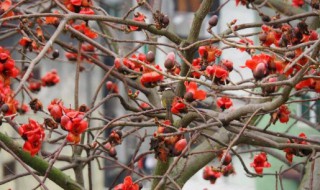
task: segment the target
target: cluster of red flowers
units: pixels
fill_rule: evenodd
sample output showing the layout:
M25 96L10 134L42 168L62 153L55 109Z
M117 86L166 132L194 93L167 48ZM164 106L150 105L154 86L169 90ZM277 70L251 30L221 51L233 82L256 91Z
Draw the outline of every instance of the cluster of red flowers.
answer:
M67 9L73 12L81 14L86 14L90 15L94 14L94 12L90 7L94 6L93 5L93 1L91 0L65 0L64 3Z
M291 163L292 163L293 157L293 155L300 156L298 157L303 157L309 155L311 152L311 150L307 149L300 149L290 148L286 148L282 151L286 152L286 159ZM293 140L288 140L288 143L293 143L305 145L308 145L309 143L303 140L295 139ZM299 137L305 139L307 138L305 134L300 132Z
M192 102L196 100L202 100L206 99L206 92L203 90L198 89L197 83L185 81L184 86L185 84L186 90L186 92L184 96L184 100L188 102ZM179 97L175 97L172 104L171 108L171 112L175 114L182 113L186 113L188 110L186 105L183 101L183 99Z
M216 182L217 178L221 177L221 175L225 176L226 177L230 175L230 174L234 174L235 172L234 168L232 164L232 157L230 153L227 153L227 155L225 150L224 150L220 152L222 153L217 154L220 162L224 156L224 159L222 163L222 168L218 168L220 169L210 166L206 166L203 171L203 179L208 180L209 180L211 184L214 184Z
M267 168L271 167L271 165L268 161L267 158L267 154L265 152L261 152L261 153L254 156L254 158L253 162L249 165L254 168L257 174L262 174L263 172L263 168Z
M6 116L7 115L11 115L16 113L16 106L17 102L13 97L13 93L11 88L10 85L11 78L14 78L18 76L19 72L18 68L15 65L15 61L12 59L9 51L0 46L0 107L6 104L7 108L4 112Z
M136 72L142 72L142 75L140 79L141 84L145 86L146 87L155 87L158 83L164 79L164 77L161 73L157 72L154 70L146 67L138 62L142 62L149 65L154 67L154 69L161 71L163 71L162 70L158 64L157 66L154 62L153 64L154 59L148 58L145 54L139 53L138 55L134 54L130 58L116 58L114 62L116 69L120 72L126 74L132 70Z
M316 31L312 30L308 30L308 25L303 21L299 22L296 27L293 27L288 24L283 24L277 28L271 27L273 26L262 25L262 31L259 36L260 42L261 40L262 45L270 47L272 44L278 47L286 47L313 40L317 40L318 39L318 35Z
M113 188L115 189L113 190L140 190L139 184L133 183L131 176L126 176L123 183L119 184Z
M0 9L2 12L3 13L9 10L12 5L12 1L10 0L5 0L1 2L0 3ZM10 11L4 15L0 16L3 18L14 16L16 14L12 11L14 10L12 10Z
M68 141L76 144L80 142L81 136L80 138L81 133L82 133L87 130L88 125L87 121L85 121L83 117L84 115L84 113L83 112L75 111L70 111L61 117L61 127L69 132L67 138Z
M45 86L50 87L56 85L60 80L59 76L58 75L56 70L54 69L52 70L51 71L46 73L41 79L42 83L42 86Z
M98 34L90 29L87 25L87 22L82 22L79 24L74 24L73 27L75 29L82 33L88 37L92 39L94 39L98 37Z
M180 155L187 145L187 142L183 135L175 135L166 137L160 136L158 135L162 134L174 132L175 130L166 126L170 126L171 124L170 120L166 120L161 123L163 124L159 123L157 131L154 133L154 137L151 139L150 148L151 150L155 150L155 157L159 159L159 160L163 162L167 162L168 157L172 157Z
M88 125L87 121L83 119L84 113L79 107L79 111L69 109L63 106L63 102L61 100L55 99L54 99L48 107L48 110L53 119L57 122L61 124L62 129L63 129L69 132L67 138L68 141L76 144L80 142L80 135L87 129Z
M199 46L198 50L200 57L193 60L192 65L192 69L195 70L191 74L192 77L199 78L201 77L201 71L205 70L205 74L209 79L213 79L214 77L214 82L217 84L224 84L228 82L227 78L228 78L229 74L233 69L233 63L229 60L222 60L219 64L215 64L216 58L221 56L222 51L216 47L212 46Z
M33 156L38 153L41 148L42 142L44 140L45 134L42 125L35 121L36 120L29 119L29 122L30 123L21 125L19 129L19 133L25 141L23 148L23 149L31 154L31 156Z

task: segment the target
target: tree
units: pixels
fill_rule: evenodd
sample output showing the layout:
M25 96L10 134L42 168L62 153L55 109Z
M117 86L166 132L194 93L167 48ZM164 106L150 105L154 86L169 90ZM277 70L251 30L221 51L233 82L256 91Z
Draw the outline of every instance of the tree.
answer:
M293 113L291 105L318 102L320 89L319 56L320 41L316 30L319 26L319 0L289 2L277 0L240 0L223 2L210 18L207 31L211 38L198 40L201 27L215 0L203 0L194 15L191 28L186 38L180 37L168 28L172 20L160 9L161 1L151 4L144 0L138 0L120 17L111 16L99 6L99 1L81 0L27 1L1 0L1 41L12 35L18 35L19 42L12 40L0 47L1 115L3 126L6 122L19 136L18 140L3 132L0 133L0 146L24 167L28 171L2 180L2 184L30 174L38 183L37 187L48 189L46 182L51 180L63 189L87 189L102 188L92 182L93 173L120 168L119 173L125 175L124 181L111 187L115 189L138 189L146 181L152 181L152 189L180 189L195 173L203 168L203 178L213 183L222 175L228 176L233 173L232 160L239 159L247 175L255 178L273 174L280 182L285 171L267 174L262 170L273 166L267 161L270 154L299 172L305 171L299 189L316 189L320 184L314 178L318 173L320 142L310 138L303 132L292 136L288 132L292 126L278 126L289 121L299 122L319 131L319 121L309 120ZM59 82L63 87L67 76L59 76L57 70L52 70L39 78L35 71L44 66L46 61L61 62L62 54L77 67L67 72L75 75L72 107L65 104L65 97L49 100L42 99L36 94L40 91L51 92ZM260 19L256 23L237 24L237 20L227 23L228 29L219 33L212 30L219 23L219 18L215 13L222 11L229 2L258 12ZM117 160L117 148L127 138L137 139L136 148L127 164ZM103 78L95 85L93 94L80 79L84 72L98 72L88 69L88 65L104 72ZM116 105L128 111L122 115L109 118L96 111L112 99L116 99ZM247 54L251 56L245 63L234 63L227 58L219 59L230 48L238 49L239 53ZM148 155L153 155L158 160L153 174L146 174L136 165ZM243 160L239 149L250 144L248 152L255 154L251 161ZM145 36L146 40L128 40L118 36L134 33ZM92 102L87 105L80 105L79 95L88 93ZM156 54L164 48L170 48L164 60L156 59ZM121 43L131 44L130 49L125 55L119 47ZM150 51L146 54L139 52L139 48L147 44ZM34 113L28 114L28 121L21 123L24 114L29 113L29 106ZM72 37L73 44L66 43L62 37L67 35ZM107 56L114 59L111 65L106 65L103 61ZM243 78L243 72L249 69L253 77ZM237 73L242 80L235 81L229 73ZM69 177L63 170L74 169L74 176ZM102 167L105 160L111 161L114 167ZM137 10L141 9L153 15L150 19ZM55 167L58 162L68 163L63 169ZM256 33L243 33L246 28L257 29ZM286 132L273 131L278 127L288 127ZM213 159L218 159L220 164L207 166ZM103 87L108 90L108 94L100 99ZM60 153L67 147L72 147L72 151L65 154ZM294 162L296 157L304 157L303 162ZM156 39L162 36L166 38L164 44ZM51 144L59 145L54 149L45 149ZM242 101L243 106L236 106L234 100ZM273 10L270 16L265 13L266 9ZM309 95L309 99L300 99L304 95ZM99 168L91 167L97 161ZM262 118L268 119L268 123L261 122ZM88 170L88 176L83 173L84 169ZM142 149L147 145L150 150ZM102 125L95 125L98 120ZM312 104L308 109L314 109Z

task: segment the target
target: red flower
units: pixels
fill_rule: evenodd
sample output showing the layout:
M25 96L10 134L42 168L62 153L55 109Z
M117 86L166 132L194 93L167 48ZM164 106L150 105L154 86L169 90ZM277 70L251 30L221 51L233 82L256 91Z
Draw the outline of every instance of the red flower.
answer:
M187 140L184 138L181 139L175 143L174 148L175 154L179 154L178 155L184 150L187 145Z
M254 161L249 165L254 168L257 174L262 174L263 172L263 168L267 168L271 167L271 165L267 160L267 154L265 152L261 152L260 154L254 156Z
M108 90L109 91L112 93L119 93L119 90L117 84L112 82L113 81L107 81L106 83L106 87Z
M95 13L91 8L87 7L82 7L79 13L79 14L94 15Z
M70 61L76 61L77 59L77 53L66 52L65 54L66 58Z
M88 27L87 27L85 22L80 23L82 24L73 25L74 29L75 29L82 33L88 37L92 39L94 39L98 37L98 34L93 31Z
M204 59L207 62L212 62L216 60L216 57L220 57L222 53L223 52L216 47L212 46L200 46L198 49L199 54L203 60Z
M139 22L145 22L145 19L146 17L143 13L137 12L134 14L134 16L133 20ZM139 27L135 26L129 26L129 28L131 31L135 31L140 29Z
M38 153L41 148L42 142L45 136L44 129L43 131L42 125L41 125L37 122L35 120L29 119L29 124L24 124L20 126L19 130L19 134L26 140L24 145L23 148L23 149L31 154L31 156L33 156Z
M205 180L209 180L211 184L214 184L215 183L217 178L221 177L221 172L217 170L216 171L213 167L207 166L206 166L203 171L203 177Z
M286 152L286 159L291 163L292 163L293 157L293 155L300 156L300 157L309 155L310 153L310 151L305 149L300 150L298 149L290 148L286 148L282 151ZM292 141L288 140L288 143L292 143L308 145L309 143L307 141L296 139L295 139ZM305 139L307 138L305 134L306 133L301 133L300 132L299 137Z
M309 87L308 88L312 87L314 83L314 79L310 78L307 79L303 80L297 84L296 83L295 89L297 90L301 90L303 88Z
M83 112L75 111L70 111L63 116L61 118L61 125L65 130L69 131L69 133L67 137L67 140L76 144L80 142L80 134L87 130L88 124L83 118L84 114Z
M281 123L287 123L289 120L289 116L291 112L290 111L286 105L281 105L279 108L278 113L277 111L277 115Z
M55 99L54 100L53 99L48 107L48 111L49 111L51 116L53 117L55 121L60 122L61 118L63 114L63 102L61 100Z
M30 91L34 92L38 92L42 89L41 88L42 83L38 81L31 81L30 83L29 81L29 86L27 87L31 90Z
M70 0L71 4L72 4L76 6L81 6L82 0Z
M197 70L196 71L192 72L191 75L194 79L195 78L199 79L201 77L201 73L199 73L200 68L201 70L201 58L195 58L197 59L193 59L192 64L192 66L193 70ZM197 71L198 71L199 72L195 72Z
M246 45L253 45L254 43L251 39L247 38L243 38L245 39L240 39L239 43ZM246 51L246 48L238 48L241 52Z
M0 2L0 9L4 10L2 11L4 12L8 10L9 10L9 9L12 5L12 1L10 0L5 0L2 2ZM14 16L14 12L12 10L10 11L4 15L2 15L2 18L11 17L9 16Z
M229 60L225 59L221 60L221 64L223 68L224 66L230 73L233 69L233 62Z
M186 105L185 105L180 97L175 97L172 104L171 111L174 114L183 113L181 112L186 112L187 110L187 109Z
M22 37L19 42L20 45L24 47L27 47L31 45L32 41L30 38L26 37Z
M16 104L17 102L16 106L16 110L21 114L24 114L29 111L29 108L27 104L23 104L21 105L17 100Z
M192 102L189 100L204 100L206 97L206 92L203 90L198 90L197 83L193 82L191 82L185 81L184 86L185 84L186 90L185 98L188 98L185 100ZM190 95L190 99L189 97Z
M236 0L236 6L240 5L238 4L240 3L242 5L246 5L248 3L247 0Z
M139 190L140 188L138 184L134 183L133 182L131 176L126 176L123 183L119 184L113 188L115 189L113 190Z
M226 155L224 160L222 164L225 166L230 165L230 164L232 161L232 157L230 153L228 151L228 154ZM221 161L221 160L226 153L226 150L224 150L221 152L222 153L218 155L219 161Z
M213 66L208 66L205 71L209 78L213 78L214 77L216 82L219 84L223 83L228 78L229 74L229 72L224 68L218 65L211 65Z
M10 78L10 77L14 78L18 76L19 72L18 68L15 67L15 61L11 58L10 53L10 52L5 49L3 49L0 45L0 74L5 78Z
M75 12L81 14L92 14L93 10L90 8L88 8L93 6L93 1L89 0L65 0L64 3L67 9L73 12ZM83 12L83 9L91 9L89 10L84 10Z
M139 106L141 109L146 110L151 109L150 105L145 102L142 102Z
M253 75L256 80L259 80L263 78L269 74L268 66L269 67L273 62L274 64L274 58L269 55L262 53L258 55L254 55L251 60L247 60L245 64L245 66L252 70Z
M59 23L59 18L57 17L46 17L45 19L45 23L49 25L53 25L57 26ZM56 10L54 10L53 13L58 14L60 14L60 11Z
M304 0L292 0L292 5L296 7L302 7L304 4L305 3Z
M232 164L231 163L229 164L222 169L222 172L223 176L227 176L226 177L230 175L231 174L235 174L235 170Z
M41 78L42 84L42 86L49 86L47 87L53 86L59 82L60 80L59 76L57 75L57 71L54 69L49 72L45 74L46 75Z
M163 75L155 71L151 71L143 73L141 78L140 80L141 84L145 86L146 87L152 87L156 86L158 82L162 81L164 77L163 76ZM155 68L160 71L162 71L159 65L156 65Z
M233 104L230 98L229 98L225 96L224 97L218 98L217 101L217 106L221 108L223 110L230 108Z

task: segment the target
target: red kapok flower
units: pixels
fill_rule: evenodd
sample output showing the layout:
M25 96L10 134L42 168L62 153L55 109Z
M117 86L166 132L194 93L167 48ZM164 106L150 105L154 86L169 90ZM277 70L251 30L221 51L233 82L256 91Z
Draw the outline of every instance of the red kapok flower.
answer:
M206 97L206 92L203 90L198 90L197 83L193 82L191 82L185 81L184 86L185 84L186 90L185 98L188 98L185 100L192 102L190 101L197 100L204 100Z
M229 74L229 72L224 68L218 65L211 65L213 66L208 66L205 71L209 78L213 78L214 77L216 82L219 84L223 83L228 78Z
M224 97L218 98L216 104L217 102L217 106L221 108L223 110L230 108L233 104L230 98L225 96Z
M203 171L203 177L205 180L209 180L211 184L214 184L215 183L217 178L221 177L221 172L217 170L216 171L213 167L207 166L206 166Z
M174 114L182 113L187 111L187 109L186 105L185 105L180 97L175 97L172 104L171 111Z
M277 111L277 115L281 123L287 123L289 120L289 116L291 112L290 111L286 105L281 105L279 108L278 113Z
M245 66L252 70L253 75L256 80L259 80L263 78L269 74L269 72L268 68L269 64L273 63L274 59L274 58L269 55L262 53L258 55L254 55L251 60L247 60L245 64Z
M62 128L68 131L69 131L69 133L67 137L67 140L76 144L80 142L80 134L87 130L88 125L87 121L85 121L83 117L84 115L84 113L83 112L75 111L70 111L63 116L61 118L61 124Z
M59 23L59 18L57 17L52 16L54 17L46 17L45 19L45 23L49 25L53 25L57 26ZM60 14L60 11L56 10L54 10L53 13L58 14Z
M139 22L145 22L145 20L146 16L142 13L140 12L136 12L134 15L134 16L133 20ZM139 27L135 26L129 26L129 28L131 31L135 31L140 29Z
M16 108L17 112L21 114L24 114L28 112L29 110L29 106L28 105L23 103L22 106L17 100Z
M60 80L59 76L58 75L56 70L54 69L49 72L45 74L46 75L41 78L42 84L42 86L49 86L47 87L53 86L59 82Z
M240 39L239 43L246 45L253 45L254 43L251 39L247 38L243 38L245 39ZM246 48L238 48L241 52L246 51Z
M5 0L2 2L0 2L0 9L4 11L3 12L7 11L12 5L12 1L10 0ZM14 16L14 12L12 10L10 11L4 15L2 15L2 18L11 17L9 16Z
M82 7L79 13L79 14L94 15L95 13L91 8L87 7Z
M21 125L19 129L18 130L20 135L26 140L24 145L23 148L23 149L31 154L31 156L33 156L38 153L41 148L42 142L45 136L44 129L43 131L42 125L35 121L36 120L29 119L29 122L30 123Z
M73 25L74 29L75 29L82 33L88 37L92 39L94 39L98 37L98 34L93 31L88 27L87 27L85 22L80 23L82 24Z
M106 87L108 90L109 91L112 93L119 93L119 90L117 84L112 82L113 81L107 81L106 83Z
M311 152L310 150L304 149L299 150L299 149L290 148L286 148L282 151L286 152L286 158L291 164L292 162L294 154L295 155L301 157L309 155ZM304 145L310 144L307 141L298 139L294 139L291 141L292 140L288 140L288 143L305 144ZM300 132L299 137L305 139L307 138L305 134L306 133L301 133Z
M28 87L31 92L39 92L41 89L42 83L39 81L31 81L30 83L29 81L29 86Z
M254 168L257 174L262 174L263 172L263 168L267 168L271 167L271 165L267 160L267 154L265 152L261 152L261 153L254 156L254 158L253 162L249 165Z
M131 176L126 176L123 183L119 184L113 188L115 189L113 190L139 190L140 188L138 184L134 183L133 182Z
M56 122L60 122L61 118L63 114L63 102L61 100L55 99L54 100L53 99L48 107L48 112L49 110L50 114Z
M222 53L222 51L216 47L212 46L200 46L198 49L199 55L200 55L202 59L206 60L206 62L212 62L216 60L216 57L220 57Z
M296 7L302 7L304 4L305 3L304 0L292 0L292 5Z
M163 76L163 75L157 72L152 70L152 71L147 72L143 73L140 80L141 84L145 86L146 87L152 87L156 86L158 82L162 81L164 77ZM160 71L161 71L161 69L159 65L156 65L155 68Z
M199 71L201 68L201 58L195 58L197 59L193 59L192 64L192 66L193 70L197 70L193 72L192 71L191 75L194 79L195 78L199 79L201 77L201 73L199 73Z

